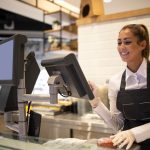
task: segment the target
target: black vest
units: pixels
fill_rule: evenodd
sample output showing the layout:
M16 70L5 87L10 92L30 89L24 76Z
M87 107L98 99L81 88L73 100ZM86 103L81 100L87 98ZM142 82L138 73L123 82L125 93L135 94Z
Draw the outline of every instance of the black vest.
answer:
M145 89L135 89L125 90L126 82L125 83L125 78L126 72L123 73L121 81L120 90L118 93L117 98L117 109L122 112L123 115L125 119L124 123L124 127L123 130L127 130L144 124L150 122L150 64L148 61L147 66L147 88ZM146 140L146 141L140 143L146 145L147 145L146 148L140 149L144 150L148 150L148 146L150 150L150 140Z

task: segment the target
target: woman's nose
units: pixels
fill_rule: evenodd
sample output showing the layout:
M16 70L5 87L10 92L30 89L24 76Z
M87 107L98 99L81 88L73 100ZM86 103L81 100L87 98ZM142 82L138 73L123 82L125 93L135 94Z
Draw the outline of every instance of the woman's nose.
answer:
M118 46L121 48L125 48L125 44L123 42Z

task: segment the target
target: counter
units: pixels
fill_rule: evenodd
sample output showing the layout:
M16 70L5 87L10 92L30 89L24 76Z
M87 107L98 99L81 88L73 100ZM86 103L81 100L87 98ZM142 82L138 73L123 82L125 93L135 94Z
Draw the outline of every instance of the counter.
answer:
M76 149L83 150L109 150L107 149L109 148L97 147L95 139L91 140L82 140L74 138L66 138L46 141L42 143L38 142L41 140L34 140L34 137L25 137L21 139L21 140L12 135L13 136L6 137L8 136L1 135L0 138L0 149L3 150L34 150L32 149L41 150L67 150L65 149L74 150L78 150ZM140 150L138 146L136 145L135 145L130 149L133 150ZM114 150L114 149L108 149L110 150ZM116 148L115 150L118 150Z
M40 137L53 139L60 138L74 138L87 139L104 137L109 136L112 134L113 134L113 130L107 126L101 118L97 118L87 117L80 116L76 114L66 113L64 113L59 115L53 116L48 115L50 114L42 114L41 128L40 133Z

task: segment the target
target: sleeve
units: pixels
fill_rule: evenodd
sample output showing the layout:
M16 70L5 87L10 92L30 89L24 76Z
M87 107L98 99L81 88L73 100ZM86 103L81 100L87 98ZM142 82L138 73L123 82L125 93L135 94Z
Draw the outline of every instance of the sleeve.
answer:
M133 134L135 138L137 143L139 143L148 139L150 139L150 123L148 123L143 125L130 129L130 130Z
M94 110L108 125L109 126L115 131L116 131L116 132L122 128L123 128L124 120L124 119L121 112L116 108L116 104L118 89L120 88L118 88L120 84L120 82L118 82L118 77L116 78L117 77L113 78L109 81L108 92L109 102L110 106L110 110L108 110L108 108L100 101L99 105L95 108L94 109Z

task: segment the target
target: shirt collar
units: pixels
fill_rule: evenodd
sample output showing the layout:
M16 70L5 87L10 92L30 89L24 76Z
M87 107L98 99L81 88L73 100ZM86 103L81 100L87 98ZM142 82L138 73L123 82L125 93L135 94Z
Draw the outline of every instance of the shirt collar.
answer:
M127 80L130 76L137 74L138 75L144 76L142 77L146 78L147 76L147 60L144 58L141 65L140 66L136 73L134 73L126 67L126 82Z

